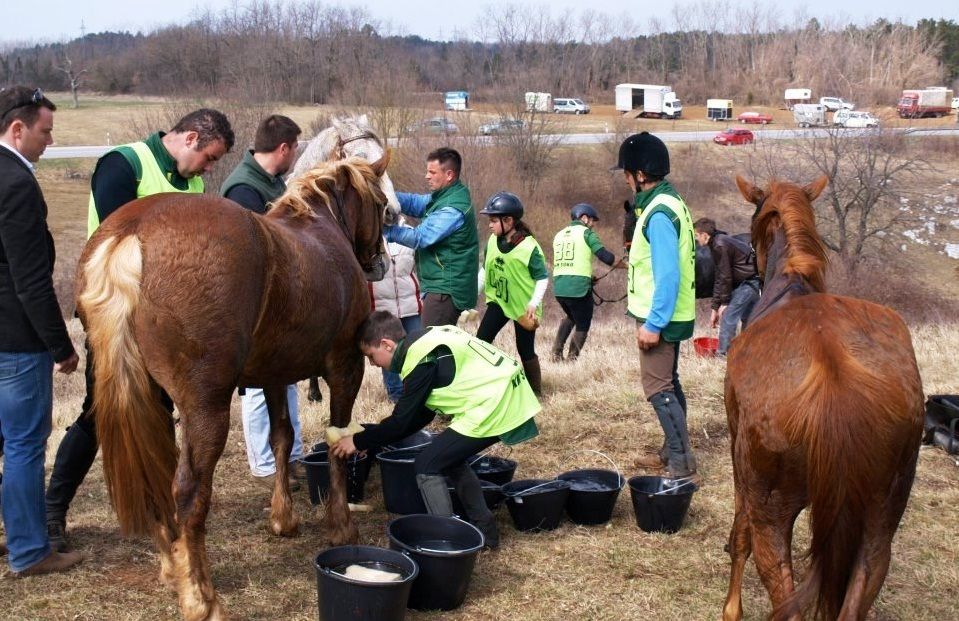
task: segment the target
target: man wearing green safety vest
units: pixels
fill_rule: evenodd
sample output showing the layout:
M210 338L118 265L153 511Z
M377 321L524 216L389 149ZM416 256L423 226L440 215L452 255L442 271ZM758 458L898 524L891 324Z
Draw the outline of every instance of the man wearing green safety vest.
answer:
M453 326L436 326L405 334L400 320L386 311L373 312L359 331L360 348L373 365L398 372L403 379L403 393L392 414L378 425L352 436L347 436L329 448L335 456L346 457L355 452L383 446L400 439L424 427L438 414L450 419L449 428L435 438L415 459L416 481L428 512L433 515L452 516L453 512L446 476L451 480L469 520L483 533L487 547L494 548L498 546L498 532L495 521L484 500L479 480L465 460L500 441L512 445L531 439L539 433L533 417L542 409L519 363L501 351Z
M661 140L646 132L629 136L621 145L616 169L622 169L627 183L634 194L634 211L637 221L628 257L627 312L637 322L637 342L641 355L641 377L645 396L653 406L664 432L665 441L658 454L648 455L636 461L638 467L665 468L672 478L688 477L696 473L696 461L689 442L686 399L678 376L679 343L692 337L695 317L695 241L692 220L687 206L666 178L670 171L668 150Z
M566 341L575 327L567 360L576 360L586 340L591 324L594 307L591 293L593 277L592 259L593 255L609 266L618 266L614 254L605 248L593 229L599 217L594 207L586 203L579 203L571 209L571 222L553 238L553 266L554 294L565 315L558 329L551 352L553 361L563 361Z
M211 170L214 164L234 145L234 134L226 116L214 109L200 109L186 115L168 132L157 132L142 141L114 148L98 160L91 181L91 193L88 206L88 237L92 235L103 221L122 206L136 199L163 192L203 193L204 185L201 176ZM66 537L66 514L79 486L92 465L98 450L98 444L92 407L94 356L86 343L86 393L79 417L68 429L59 446L46 494L47 528L52 548L62 551L68 549ZM164 393L166 406L172 411L172 404Z

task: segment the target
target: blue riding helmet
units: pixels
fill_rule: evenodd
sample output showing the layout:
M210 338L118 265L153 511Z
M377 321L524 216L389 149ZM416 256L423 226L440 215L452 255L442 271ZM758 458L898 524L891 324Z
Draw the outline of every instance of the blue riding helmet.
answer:
M600 219L597 212L593 206L587 203L580 203L573 206L570 213L571 219L576 220L585 215L594 220L598 220Z

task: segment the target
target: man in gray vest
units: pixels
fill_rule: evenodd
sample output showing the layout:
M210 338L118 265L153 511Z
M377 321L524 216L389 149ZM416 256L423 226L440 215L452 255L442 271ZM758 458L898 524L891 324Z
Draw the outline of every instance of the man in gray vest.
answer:
M292 119L279 115L271 115L260 123L255 136L253 150L245 152L242 160L221 186L221 195L258 214L265 214L270 204L285 192L286 185L282 177L291 169L297 154L297 139L302 131ZM249 465L255 480L272 491L276 468L270 440L270 421L262 388L241 388L241 412ZM291 459L297 460L304 454L298 417L298 406L296 384L287 387L287 404L294 435ZM299 476L303 468L296 461L290 469L291 476ZM291 481L291 491L300 486Z

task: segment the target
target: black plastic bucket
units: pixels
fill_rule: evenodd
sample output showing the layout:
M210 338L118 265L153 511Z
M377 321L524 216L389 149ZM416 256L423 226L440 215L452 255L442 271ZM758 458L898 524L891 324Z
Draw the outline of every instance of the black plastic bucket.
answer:
M485 502L490 511L494 511L500 507L505 499L500 485L484 480L480 480L481 487ZM459 498L452 483L448 481L448 487L452 502L454 513L461 516L466 516L465 508Z
M625 481L618 472L602 469L582 469L561 473L557 479L569 481L571 485L566 505L566 513L572 522L583 525L593 525L604 524L610 520L617 500Z
M398 441L396 441L384 447L384 451L389 450L394 450L410 448L417 448L421 449L434 440L434 434L424 429L422 429Z
M456 518L427 515L409 515L393 519L386 528L391 547L408 555L415 561L421 572L414 582L409 596L408 607L417 610L453 610L464 603L477 555L484 545L484 537L478 529L470 524Z
M674 533L682 527L686 515L694 492L698 489L697 485L688 479L672 479L655 476L638 476L628 479L637 524L644 532L659 532Z
M488 481L502 486L512 481L517 467L517 462L510 459L494 456L485 455L477 457L472 457L467 460L471 467L480 479Z
M544 531L556 529L561 523L571 484L564 480L526 479L509 482L501 488L506 498L506 504L516 528L521 531Z
M406 614L406 606L412 586L419 573L417 563L406 555L392 550L368 546L342 546L327 549L315 557L314 564L317 574L317 595L320 621L403 621ZM377 583L354 580L342 575L342 571L351 564L358 564L364 567L399 573L403 579L397 582Z
M361 478L364 483L368 480L376 454L380 451L376 451L366 451L365 458L359 458L356 454L347 459L348 463L352 463L356 457L356 466L363 470L360 474ZM311 452L315 453L320 452L328 452L328 444L325 442L320 442L313 445Z
M403 515L427 513L427 510L416 482L414 466L414 460L421 450L420 448L383 451L376 457L380 468L385 508L388 512Z
M310 498L312 505L318 505L327 494L330 486L330 466L328 453L326 449L313 452L301 458L301 462L305 468ZM365 485L369 472L368 457L357 454L346 459L347 481L347 496L349 502L357 503L363 501L365 494Z

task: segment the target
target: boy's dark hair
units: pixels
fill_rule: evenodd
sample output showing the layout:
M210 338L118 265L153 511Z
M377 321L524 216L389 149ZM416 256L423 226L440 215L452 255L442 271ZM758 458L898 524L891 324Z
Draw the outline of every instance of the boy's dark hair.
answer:
M399 318L384 310L379 310L371 313L358 330L360 346L375 347L385 338L398 342L405 338L406 334Z
M716 226L715 221L709 218L704 217L697 220L694 224L694 229L696 232L705 233L711 237L715 235L717 229Z
M460 177L462 166L462 159L460 154L454 149L447 147L441 147L430 152L426 158L426 162L436 161L445 169L453 171L456 178Z
M40 109L44 107L52 111L56 111L56 105L45 96L40 89L19 85L0 90L0 133L5 133L15 120L20 120L30 129L36 122L40 113Z
M285 143L294 145L302 130L293 120L288 117L280 115L271 115L263 120L257 128L254 141L254 153L268 153L272 152Z
M223 141L228 152L233 147L235 140L234 132L226 116L220 111L206 108L202 108L191 112L181 118L171 130L172 133L182 133L194 131L198 134L197 150L201 150L208 145L216 141Z

